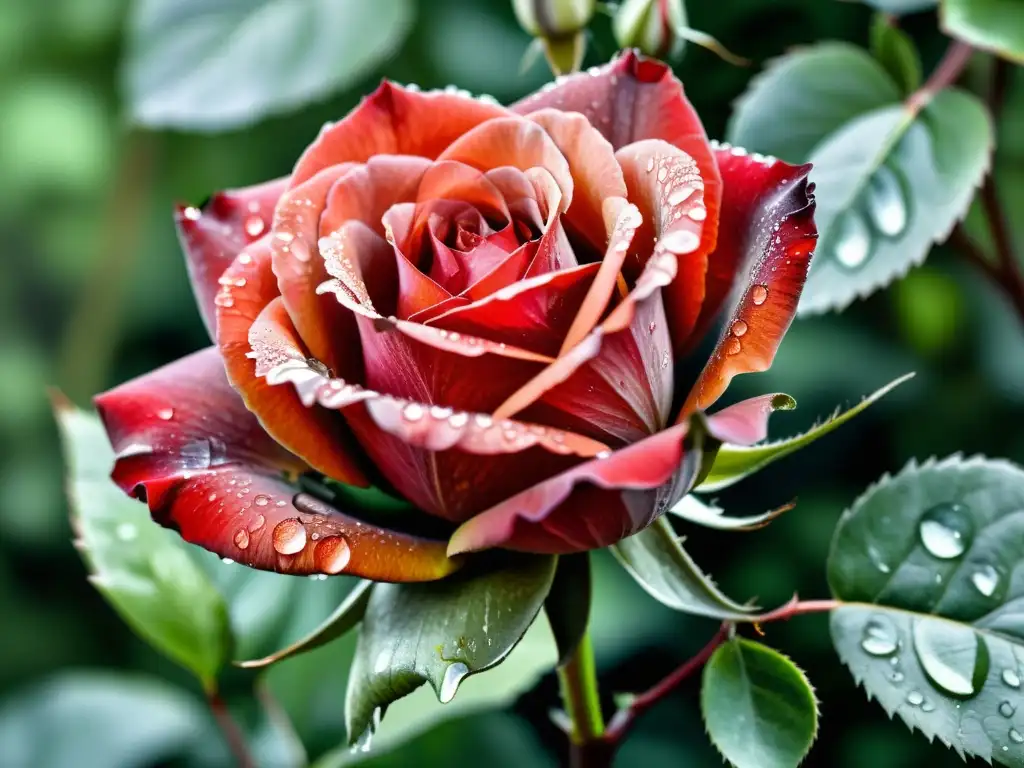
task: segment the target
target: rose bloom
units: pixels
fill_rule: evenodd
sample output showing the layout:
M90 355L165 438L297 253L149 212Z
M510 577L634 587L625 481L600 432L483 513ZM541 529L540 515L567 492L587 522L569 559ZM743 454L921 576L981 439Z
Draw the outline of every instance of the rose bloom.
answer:
M217 195L201 209L182 208L177 218L194 290L214 345L96 397L96 403L118 456L112 477L126 492L146 501L156 521L177 530L185 540L252 567L296 574L350 574L384 582L440 579L461 565L460 553L496 548L535 553L568 553L604 547L645 528L694 486L718 439L752 443L764 437L769 397L748 401L703 417L736 374L767 369L795 311L816 238L807 167L711 144L681 85L664 64L626 52L604 68L569 76L507 108L452 90L428 93L386 82L342 121L325 127L286 178ZM326 480L385 489L418 509L370 515L355 492L330 493Z

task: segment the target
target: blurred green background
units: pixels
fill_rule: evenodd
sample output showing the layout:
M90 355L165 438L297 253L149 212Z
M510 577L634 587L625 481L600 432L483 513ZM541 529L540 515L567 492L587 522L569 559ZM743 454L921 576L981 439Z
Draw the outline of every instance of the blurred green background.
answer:
M542 62L520 75L520 59L528 43L504 0L421 0L414 29L397 56L348 91L311 107L228 134L202 135L132 130L124 117L117 77L128 0L0 0L0 499L0 766L17 739L46 743L47 765L102 766L217 763L224 758L216 744L198 756L182 745L209 723L184 721L166 746L146 752L124 746L160 713L123 707L90 693L89 680L114 671L195 691L187 676L135 638L89 584L69 529L57 439L45 392L52 384L83 405L91 394L208 344L193 303L170 217L174 201L200 202L215 189L249 184L285 174L324 121L342 116L383 76L429 88L453 84L509 102L549 79ZM874 479L917 458L961 452L1024 460L1024 329L993 288L940 247L909 278L840 314L797 321L770 372L736 381L729 398L782 389L798 398L799 411L775 417L776 435L791 433L912 369L919 377L812 450L774 466L720 499L729 512L752 513L798 498L798 508L762 532L742 534L694 534L691 550L731 596L776 605L796 591L808 598L827 596L823 566L833 526L842 510ZM691 46L676 67L712 138L723 135L732 102L764 61L797 45L831 38L867 44L870 8L832 0L721 0L689 3L690 23L756 63L745 70ZM771 625L767 639L807 670L822 702L821 735L806 765L840 768L958 765L958 757L911 734L864 698L832 653L824 616ZM600 559L594 632L605 695L647 687L705 643L715 626L674 614L648 598L605 558ZM558 699L552 675L507 713L477 716L447 725L373 765L554 765L564 739L546 718ZM703 735L695 681L649 714L621 754L621 765L712 767L722 763ZM295 674L287 700L312 757L341 742L344 670L321 651L311 673ZM932 13L907 17L904 27L921 47L927 72L945 47ZM996 157L1008 202L1024 196L1024 155L1009 145ZM587 63L606 61L614 52L606 18L598 17ZM1024 113L1024 82L1016 75L1004 122L1011 134Z

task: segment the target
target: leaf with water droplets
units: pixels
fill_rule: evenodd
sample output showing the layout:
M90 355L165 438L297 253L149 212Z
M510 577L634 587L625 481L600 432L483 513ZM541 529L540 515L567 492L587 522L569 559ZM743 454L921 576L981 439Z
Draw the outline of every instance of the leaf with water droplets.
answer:
M663 516L646 529L617 543L610 548L620 563L647 592L667 606L686 613L720 619L748 620L757 608L738 604L721 592L708 576L704 574L684 549L668 521Z
M818 713L814 691L803 672L784 655L760 643L737 637L719 647L704 667L701 690L701 708L708 735L724 757L738 768L792 768L802 761L816 737Z
M853 418L901 384L912 378L913 374L907 374L886 385L843 413L837 413L820 424L801 434L774 442L752 446L741 446L725 443L719 449L709 473L697 488L697 492L711 492L723 489L764 468L769 464L809 445Z
M186 545L173 533L153 524L145 506L123 494L109 478L114 459L104 428L97 417L57 399L54 407L62 437L68 473L67 485L76 543L92 573L90 580L138 635L198 676L205 685L210 685L228 657L231 641L226 603L199 566L189 556Z
M372 590L361 628L355 657L349 679L346 714L350 745L375 729L375 721L393 703L428 682L442 703L451 702L464 678L500 664L529 629L550 591L558 558L546 556L514 556L492 564L487 571L463 572L430 584L377 584Z
M904 104L882 107L863 114L845 124L816 147L809 160L814 166L810 179L816 183L818 244L798 309L805 314L841 309L904 275L911 268L922 263L933 243L943 241L963 215L990 164L994 133L988 113L977 97L954 88L939 92L919 113Z
M834 596L847 603L831 614L833 644L857 680L890 714L897 713L909 725L959 751L1009 765L1024 766L1024 716L1021 677L1024 671L1024 583L1017 575L1024 558L1024 470L1004 461L954 458L909 466L895 478L885 478L865 493L842 517L833 540L827 572Z
M145 0L136 4L129 29L128 50L123 79L133 119L145 125L209 131L249 125L270 114L291 110L327 95L360 78L396 49L411 27L414 10L409 0L264 0Z
M727 130L727 142L751 151L776 156L791 163L805 163L814 149L823 139L860 114L899 101L900 89L881 65L863 50L848 43L828 42L804 48L771 61L764 72L753 79L748 90L737 102Z

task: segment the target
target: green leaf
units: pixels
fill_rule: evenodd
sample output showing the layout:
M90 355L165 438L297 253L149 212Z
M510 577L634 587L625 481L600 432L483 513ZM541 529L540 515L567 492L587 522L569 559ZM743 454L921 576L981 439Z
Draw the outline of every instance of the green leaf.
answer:
M195 547L190 547L190 553L195 561L201 564L210 579L227 602L234 644L233 660L240 661L271 657L306 639L327 621L361 581L352 577L318 575L305 578L252 569Z
M913 266L921 264L933 244L944 239L965 212L990 163L994 134L988 113L977 97L954 88L939 92L919 113L901 104L877 109L850 121L815 149L809 161L815 165L811 178L816 184L818 244L798 310L805 314L841 309L906 273Z
M1024 766L1024 613L1024 582L1016 576L1024 556L1024 471L1006 461L954 458L910 465L894 478L884 478L859 498L840 520L828 560L828 577L835 597L851 603L832 612L831 627L834 646L856 680L891 714L896 713L912 728L920 729L929 739L936 737L960 752L1015 766Z
M441 703L451 702L464 678L499 664L516 645L533 622L553 583L557 558L545 556L523 556L510 559L506 565L481 573L462 573L437 582L418 584L376 584L372 591L360 631L358 645L349 680L345 717L351 744L371 733L384 712L394 702L428 682Z
M1002 57L1020 63L1024 63L1024 25L1021 21L1021 4L1016 0L943 0L940 12L942 29L948 34L981 49L992 51Z
M192 130L223 130L251 124L270 114L284 112L321 99L364 76L397 49L411 27L414 10L409 0L228 0L141 0L136 6L129 30L124 79L131 116L141 124Z
M803 672L784 655L760 643L736 637L719 647L704 667L701 691L701 707L708 735L724 757L739 768L795 768L807 754L817 734L817 704L812 687Z
M768 465L809 445L849 421L897 387L914 376L911 372L895 380L864 399L860 403L844 412L837 412L820 424L801 434L770 443L752 446L742 446L727 444L721 446L709 473L696 490L700 492L712 492L724 489L759 471Z
M725 516L723 509L713 504L705 503L693 494L688 494L667 512L689 523L723 531L749 531L762 528L784 513L792 509L794 505L790 504L756 515L740 517Z
M98 417L58 401L54 409L62 436L68 471L68 494L78 546L92 573L90 580L132 628L149 643L196 674L208 687L228 656L231 640L227 610L223 599L198 565L190 558L185 545L177 536L153 523L145 506L129 498L108 479L114 456Z
M882 14L877 14L871 27L871 53L899 85L905 95L909 95L921 86L922 79L922 66L918 52L910 36L894 25Z
M643 531L625 539L610 548L620 563L649 594L669 607L686 613L720 619L747 620L756 608L738 604L723 594L699 568L682 546L668 521L663 516Z
M586 552L560 556L552 586L544 604L545 611L548 617L559 653L559 665L565 664L582 639L588 627L592 599L590 554Z
M236 662L239 666L246 668L260 668L315 649L344 636L362 620L368 603L372 582L362 581L351 591L330 616L308 634L290 645L263 658L246 661Z
M937 5L938 0L862 0L867 4L881 11L897 15L916 12L932 8Z
M216 738L210 731L205 708L197 699L163 682L132 676L99 672L68 672L51 678L7 700L0 710L0 751L5 765L39 768L106 768L165 764L169 761L210 747L209 740Z
M769 62L764 72L753 79L746 93L738 99L727 129L727 142L751 151L774 155L792 163L805 162L823 139L857 116L900 100L900 89L882 66L863 50L847 43L827 42L805 48Z

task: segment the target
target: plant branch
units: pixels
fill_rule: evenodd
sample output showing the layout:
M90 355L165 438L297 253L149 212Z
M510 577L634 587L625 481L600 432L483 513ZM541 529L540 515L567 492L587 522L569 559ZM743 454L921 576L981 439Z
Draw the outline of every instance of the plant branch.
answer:
M571 763L574 768L596 768L600 766L610 765L610 754L605 755L606 749L602 738L604 734L604 722L601 710L593 651L590 635L587 631L567 662L557 669L564 705L572 726L570 751Z
M226 741L238 768L255 768L256 764L248 748L243 732L231 714L216 688L206 688L206 700L213 716Z
M952 41L939 63L924 84L908 98L907 107L914 116L922 109L929 104L936 94L955 83L961 75L974 52L973 47L966 43L959 41Z

